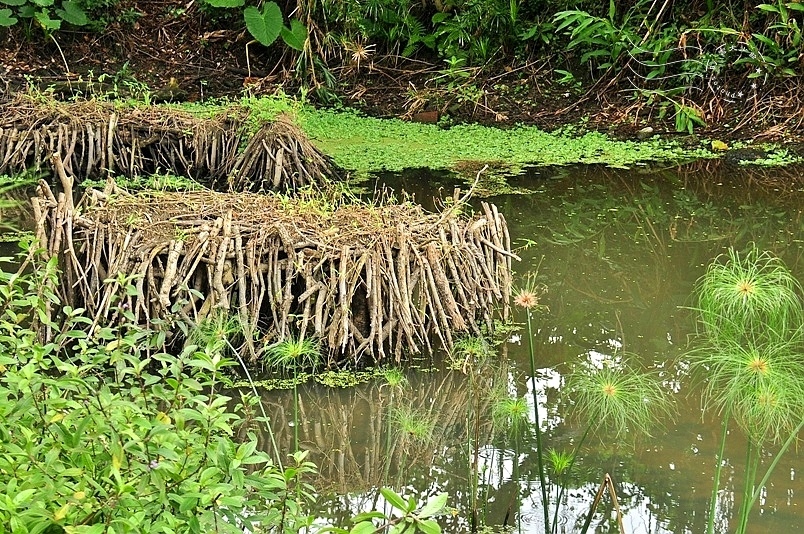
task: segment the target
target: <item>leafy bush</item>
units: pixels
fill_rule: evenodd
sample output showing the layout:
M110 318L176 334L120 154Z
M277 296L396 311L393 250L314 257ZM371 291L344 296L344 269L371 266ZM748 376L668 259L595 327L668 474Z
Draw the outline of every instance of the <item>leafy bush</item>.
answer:
M74 26L84 26L90 22L86 12L79 2L72 0L63 0L58 4L53 0L0 0L0 5L9 6L0 9L0 27L8 27L16 25L22 19L29 19L35 21L47 34L60 29L63 21Z
M213 346L187 346L176 356L165 351L167 325L163 331L148 331L131 322L115 329L96 324L79 309L61 308L52 288L56 281L56 258L46 262L30 257L16 273L0 272L0 485L6 490L0 500L0 531L17 533L184 532L242 532L244 528L277 527L279 531L294 532L308 520L300 515L299 500L308 497L310 489L298 479L315 468L299 453L293 456L294 465L284 470L265 453L257 450L257 439L252 433L240 444L232 436L247 421L230 408L230 398L220 392L228 383L222 371L231 364ZM49 343L40 342L41 328L57 333ZM60 326L51 320L50 309L59 309ZM116 312L131 318L130 311L120 306Z

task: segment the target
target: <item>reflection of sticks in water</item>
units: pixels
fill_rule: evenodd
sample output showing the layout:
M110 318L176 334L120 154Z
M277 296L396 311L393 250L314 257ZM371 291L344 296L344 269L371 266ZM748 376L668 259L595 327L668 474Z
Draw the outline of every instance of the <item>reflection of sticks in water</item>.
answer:
M606 473L593 501L581 532L585 534L588 530L594 515L601 501L604 491L607 489L612 500L613 505L617 515L617 520L620 534L625 534L625 531L622 519L622 514L613 482L609 474Z
M310 450L310 459L319 466L318 480L310 482L323 491L329 489L343 493L382 486L388 477L408 476L413 471L425 469L436 461L435 454L458 454L463 452L468 430L465 423L466 406L473 401L464 375L456 372L446 372L441 380L431 380L435 376L418 377L421 383L402 392L395 393L395 404L403 403L427 417L435 419L430 441L420 441L398 434L396 427L389 448L386 441L389 423L395 427L388 391L378 383L367 384L346 390L330 390L322 395L322 386L300 388L299 392L304 411L300 423L300 448ZM283 424L291 411L292 392L264 392L263 401L267 408L280 449L290 450L293 441L292 430ZM480 443L490 443L492 435L488 395L481 393ZM262 446L268 447L267 436L258 435ZM489 382L497 381L496 374Z

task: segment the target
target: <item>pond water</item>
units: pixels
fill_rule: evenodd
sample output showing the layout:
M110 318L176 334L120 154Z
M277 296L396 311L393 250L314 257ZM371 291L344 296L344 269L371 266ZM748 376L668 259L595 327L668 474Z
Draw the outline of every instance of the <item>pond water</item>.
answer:
M532 432L513 439L493 423L491 391L499 388L526 399L532 425L534 401L538 406L545 450L571 452L585 425L566 417L572 401L562 394L569 374L580 364L628 354L644 368L658 372L677 405L677 416L648 436L607 436L604 429L586 441L568 483L559 514L560 532L576 532L607 472L612 477L628 534L704 532L721 425L715 414L702 414L700 396L683 353L694 327L689 311L692 287L708 263L731 246L744 247L752 241L782 257L800 281L804 279L804 169L754 170L710 161L684 166L622 170L588 166L536 169L504 181L511 193L490 197L505 215L522 260L515 267L520 284L531 271L547 289L542 301L549 309L535 316L536 389L531 386L527 334L523 328L510 332L496 349L493 364L477 370L448 368L438 355L406 370L407 386L398 390L377 379L353 388L340 389L311 384L300 387L300 443L320 469L317 478L309 481L320 491L313 509L321 524L345 525L355 513L384 507L376 489L386 484L420 500L447 491L454 511L440 519L446 533L470 532L472 518L496 531L544 533L535 441ZM795 532L804 522L804 484L799 473L803 454L792 449L783 458L751 516L749 532ZM727 442L717 516L718 532L732 531L741 496L745 447L745 437L735 430ZM433 196L449 196L458 181L449 175L417 170L378 179L396 191L404 190L431 208ZM293 448L293 393L268 390L263 393L281 451ZM610 498L603 497L591 531L617 532ZM555 500L557 476L548 469L551 499ZM774 450L763 451L763 468L772 460ZM0 256L11 254L16 247L2 243ZM521 310L514 310L520 327L525 318ZM476 492L471 473L478 472ZM402 412L409 415L403 429Z
M643 368L658 371L676 404L678 414L650 437L597 435L586 441L572 475L559 513L560 533L577 531L606 473L612 476L628 534L704 532L721 425L715 414L702 414L700 394L683 353L694 327L690 312L692 286L711 260L731 246L744 247L751 242L782 257L800 281L804 278L804 186L804 168L760 172L710 161L679 167L618 170L591 166L532 170L506 182L515 193L491 197L507 218L512 236L523 247L516 277L523 283L528 272L538 271L538 281L549 289L542 300L550 309L535 317L534 345L538 370L535 390L530 386L527 335L523 329L506 335L507 341L496 348L495 364L474 373L450 369L437 360L432 371L408 370L408 387L396 390L378 380L345 390L312 385L301 388L300 443L321 470L315 484L321 493L314 507L320 521L343 525L354 513L384 507L376 488L387 484L420 500L447 491L455 512L441 519L445 532L469 532L473 508L480 524L513 527L513 532L545 532L533 435L514 439L494 427L489 392L495 385L527 400L532 424L534 402L538 402L544 449L571 452L585 426L566 417L571 400L561 394L568 374L579 364L630 354ZM795 532L804 522L804 485L799 472L803 455L791 449L783 458L751 516L748 532ZM746 439L735 429L727 441L717 516L718 532L732 531L741 496ZM414 193L418 201L451 194L456 181L447 175L413 171L381 178L389 187ZM292 394L265 392L281 449L289 450L292 442ZM617 532L610 498L603 497L590 532ZM430 434L404 422L400 412L432 423ZM556 499L556 478L548 468L551 498ZM478 472L477 497L473 497L471 472ZM775 451L763 451L763 467L767 467ZM521 310L514 319L524 322Z

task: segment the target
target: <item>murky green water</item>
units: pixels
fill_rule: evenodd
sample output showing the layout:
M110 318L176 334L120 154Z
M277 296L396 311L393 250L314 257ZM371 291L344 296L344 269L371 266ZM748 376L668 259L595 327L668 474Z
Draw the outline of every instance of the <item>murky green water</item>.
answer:
M492 198L506 217L523 261L515 266L520 280L538 268L540 282L548 288L543 300L550 310L538 316L534 339L538 369L536 392L530 386L527 340L522 329L497 348L496 363L475 376L436 363L437 371L407 370L408 387L397 391L379 381L344 390L314 385L301 388L301 443L321 472L313 483L320 492L315 511L321 522L342 525L356 512L383 507L376 488L387 484L420 499L446 491L456 512L443 518L445 533L469 532L473 507L481 524L513 526L518 532L544 532L534 441L530 435L514 441L494 427L489 392L495 384L538 403L546 449L570 452L582 432L582 424L565 418L571 401L562 394L567 375L582 361L596 362L608 355L631 353L646 368L658 370L677 404L678 416L647 438L596 436L583 448L562 507L560 531L573 532L588 509L606 472L613 477L628 533L698 533L704 530L720 426L710 415L702 416L699 397L683 355L693 324L687 310L693 285L709 261L732 245L741 247L752 241L782 257L800 280L804 280L804 169L757 171L711 162L680 168L649 168L627 171L590 167L543 169L510 179L508 185L523 193ZM751 518L749 532L796 532L804 522L804 485L799 478L802 454L792 450L784 457ZM728 441L718 516L720 531L725 532L739 505L746 441L735 432ZM393 188L410 192L425 205L433 195L449 196L455 183L450 177L420 171L382 178ZM293 405L290 392L264 393L281 450L291 450ZM429 440L401 430L394 415L402 408L415 411L417 419L434 421ZM605 498L594 521L598 532L615 532L610 500ZM476 463L479 476L476 506L472 506L472 466ZM5 256L16 247L0 244ZM772 449L764 455L766 466L773 454Z
M719 421L701 413L699 392L691 379L683 354L694 324L686 310L693 285L709 261L732 245L741 247L752 241L779 255L803 281L804 169L752 172L711 162L705 166L627 171L588 167L539 170L511 179L509 185L532 192L492 198L507 217L512 235L524 247L518 276L538 268L540 280L549 288L544 300L550 311L539 316L534 341L539 370L536 392L546 449L570 452L583 427L565 417L571 400L561 395L567 374L579 363L628 352L647 368L660 371L677 404L678 416L648 438L610 438L603 431L583 448L562 507L560 531L573 532L588 509L606 472L614 478L627 533L696 533L704 531L720 428ZM342 391L313 385L302 392L301 444L320 467L318 516L341 525L352 514L382 506L376 495L376 487L389 484L419 498L447 491L456 513L442 520L446 532L468 532L471 515L471 470L477 445L479 521L491 525L511 525L521 532L544 532L534 441L526 437L518 444L493 428L488 390L492 384L503 384L512 394L526 395L531 407L535 396L530 385L527 343L521 330L497 349L497 365L472 380L461 371L408 372L409 387L399 392L377 382ZM804 486L800 479L801 453L789 452L783 459L750 519L749 532L795 532L804 522ZM739 507L745 450L743 437L735 432L728 440L717 521L723 533ZM422 202L440 191L450 195L454 183L446 176L414 172L386 179L392 187L406 189ZM423 441L403 431L391 415L398 406L414 407L422 417L435 420L431 439ZM268 392L282 447L290 447L293 429L281 423L292 420L291 396ZM593 524L599 532L616 532L609 499L605 497ZM774 451L764 454L766 466Z

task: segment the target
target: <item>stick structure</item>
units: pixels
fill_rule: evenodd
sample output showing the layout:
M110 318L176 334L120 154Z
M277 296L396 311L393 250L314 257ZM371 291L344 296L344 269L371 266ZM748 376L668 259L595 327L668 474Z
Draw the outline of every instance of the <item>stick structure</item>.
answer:
M59 154L66 173L86 177L105 177L111 175L136 176L162 172L192 177L221 190L249 191L270 190L287 190L309 185L320 185L325 177L334 177L337 173L332 162L313 146L300 130L285 117L261 125L252 136L247 133L255 127L246 128L247 111L234 105L212 117L200 117L189 112L167 107L142 107L120 108L109 104L94 102L63 103L54 101L36 102L29 97L19 96L0 113L0 174L15 174L30 169L48 168L51 154Z
M49 256L58 256L62 272L61 297L73 307L84 307L94 319L93 327L119 321L120 305L132 312L137 322L157 328L160 320L179 316L197 324L221 311L237 315L257 347L250 356L258 359L261 345L291 336L319 338L328 349L331 363L373 363L433 349L435 345L451 350L456 333L480 334L482 325L493 331L495 317L508 318L513 254L505 217L492 205L485 202L471 219L456 213L427 213L418 205L407 203L345 201L316 191L289 197L277 194L223 193L207 190L179 193L148 191L132 194L120 190L110 181L104 191L89 189L78 203L73 203L73 181L56 155L52 162L63 187L57 195L43 180L33 201L37 238ZM137 291L126 291L122 279L130 279Z

